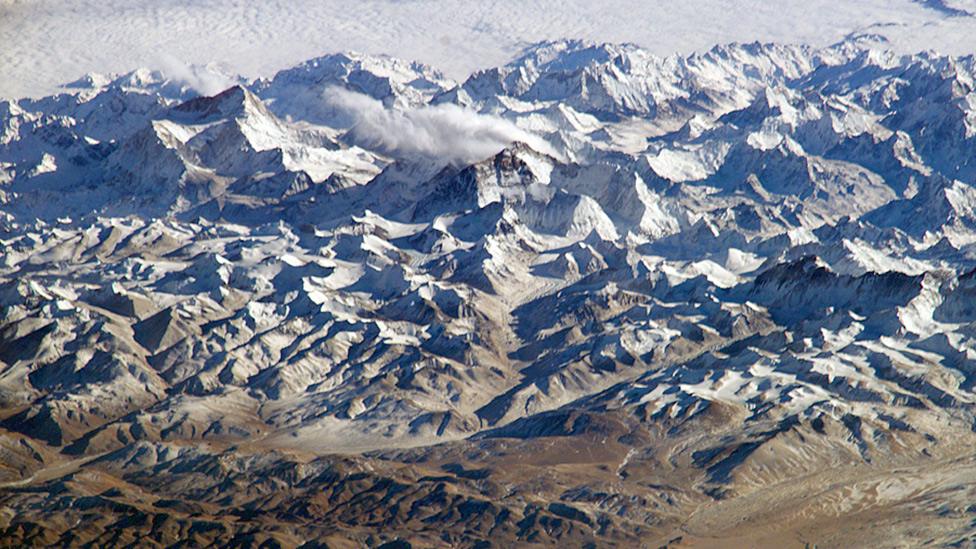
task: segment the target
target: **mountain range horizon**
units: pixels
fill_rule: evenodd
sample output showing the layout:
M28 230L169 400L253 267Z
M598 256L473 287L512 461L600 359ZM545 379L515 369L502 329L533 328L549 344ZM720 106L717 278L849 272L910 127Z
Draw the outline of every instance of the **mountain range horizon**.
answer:
M85 76L53 95L0 102L0 546L484 547L549 545L591 547L772 546L976 547L976 56L893 52L884 37L864 34L824 46L756 42L719 44L698 54L659 56L634 44L565 39L526 45L507 63L455 80L427 64L379 55L333 52L255 80L196 66Z

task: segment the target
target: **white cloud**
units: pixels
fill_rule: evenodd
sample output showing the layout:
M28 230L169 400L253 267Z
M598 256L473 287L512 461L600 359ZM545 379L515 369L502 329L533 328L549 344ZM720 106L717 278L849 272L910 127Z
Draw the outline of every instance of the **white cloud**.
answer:
M219 62L249 77L272 76L275 71L327 52L350 50L386 54L429 63L461 80L474 70L501 64L527 44L548 39L567 38L636 43L659 55L700 51L719 43L760 41L799 42L826 47L852 33L877 32L891 39L893 49L904 52L926 49L965 55L976 50L973 18L951 17L916 0L689 0L682 2L563 0L492 2L460 0L449 9L434 0L402 2L352 2L348 0L264 0L255 3L236 0L185 0L165 2L146 0L22 0L0 5L0 69L0 98L55 92L59 84L77 79L86 72L119 73L150 64L161 50L191 63ZM936 0L940 4L976 13L974 0Z
M539 152L559 157L550 144L541 138L518 127L511 122L496 116L486 115L451 104L431 105L408 109L387 108L379 101L368 96L337 87L329 87L325 93L325 100L354 121L348 135L353 142L363 147L397 157L422 157L438 159L457 164L471 163L489 157L514 142L523 142Z
M212 96L236 84L232 79L215 71L209 67L198 65L188 65L182 62L174 56L165 54L160 54L158 60L159 69L169 78L185 85L202 95Z

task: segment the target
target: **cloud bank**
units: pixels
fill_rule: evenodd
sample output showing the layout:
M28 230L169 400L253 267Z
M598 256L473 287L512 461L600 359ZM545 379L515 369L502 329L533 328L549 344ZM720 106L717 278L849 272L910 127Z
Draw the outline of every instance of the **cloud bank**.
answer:
M452 104L432 105L409 109L386 108L380 101L368 96L337 87L331 87L325 91L326 101L354 122L347 136L357 145L399 158L427 158L447 161L453 164L467 164L492 156L513 142L523 142L539 152L558 157L552 146L540 137L524 130L509 121L496 116L481 114Z
M867 31L884 34L899 53L930 49L963 56L976 51L976 35L971 17L947 17L941 6L976 14L975 0L787 0L775 3L752 0L690 0L686 2L539 0L528 2L487 2L460 0L446 10L441 2L395 1L358 3L347 0L264 0L255 3L236 0L177 1L137 0L0 1L0 98L55 93L61 83L75 80L85 72L122 73L144 65L161 51L192 63L224 62L231 73L270 77L277 71L323 53L348 50L385 54L426 62L463 81L474 70L502 64L527 44L570 36L600 42L633 42L658 55L687 54L730 42L797 42L826 47L851 34Z

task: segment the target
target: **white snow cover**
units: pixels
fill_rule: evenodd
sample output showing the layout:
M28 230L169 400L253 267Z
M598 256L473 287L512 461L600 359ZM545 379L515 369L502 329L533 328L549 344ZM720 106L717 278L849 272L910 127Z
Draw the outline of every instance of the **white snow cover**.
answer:
M825 48L777 44L725 44L698 54L662 58L634 45L559 39L527 46L509 63L454 82L429 66L382 56L329 53L251 83L234 77L217 93L201 96L198 72L171 78L150 69L78 82L69 94L0 103L0 406L19 412L1 422L5 430L29 435L42 420L47 443L93 453L117 447L121 430L134 440L164 431L332 453L418 446L503 432L532 438L552 411L617 410L640 421L692 419L711 404L733 408L743 427L832 421L853 453L896 432L938 438L950 417L968 430L974 419L976 184L976 62L972 56L897 55L873 38L856 37Z

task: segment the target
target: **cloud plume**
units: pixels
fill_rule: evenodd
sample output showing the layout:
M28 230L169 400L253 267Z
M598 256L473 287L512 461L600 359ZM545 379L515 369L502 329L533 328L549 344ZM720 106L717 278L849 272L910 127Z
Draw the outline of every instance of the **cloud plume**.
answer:
M168 78L181 83L202 95L209 96L214 95L236 84L233 80L209 67L197 65L187 65L172 55L162 54L157 57L160 69Z
M539 152L558 157L552 146L540 137L517 127L514 123L496 116L483 114L451 104L433 105L404 109L387 108L379 101L369 96L336 87L326 89L325 98L334 108L351 118L353 125L348 135L353 142L363 147L397 157L406 158L417 157L441 160L454 164L463 164L478 161L495 154L513 142L523 142Z

